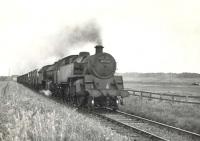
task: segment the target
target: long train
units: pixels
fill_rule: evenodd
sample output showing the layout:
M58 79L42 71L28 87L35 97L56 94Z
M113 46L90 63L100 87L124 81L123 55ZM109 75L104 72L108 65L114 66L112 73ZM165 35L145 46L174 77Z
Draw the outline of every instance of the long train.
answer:
M97 44L96 48L96 52L94 55L90 55L89 52L80 52L79 55L71 55L59 60L53 64L45 66L40 69L36 69L23 75L17 77L17 82L21 83L30 87L40 90L44 89L52 92L52 96L61 98L65 101L76 106L81 107L83 106L92 109L98 107L107 107L111 108L115 110L118 109L119 104L123 104L122 99L130 94L124 89L122 76L118 76L114 75L116 70L116 62L113 56L107 53L103 52L103 46Z

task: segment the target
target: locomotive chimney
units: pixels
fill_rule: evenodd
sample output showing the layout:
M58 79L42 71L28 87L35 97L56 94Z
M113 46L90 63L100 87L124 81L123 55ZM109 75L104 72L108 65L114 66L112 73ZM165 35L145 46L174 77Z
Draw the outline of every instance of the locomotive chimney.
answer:
M95 46L96 50L96 54L103 53L103 48L105 48L101 45L97 45Z

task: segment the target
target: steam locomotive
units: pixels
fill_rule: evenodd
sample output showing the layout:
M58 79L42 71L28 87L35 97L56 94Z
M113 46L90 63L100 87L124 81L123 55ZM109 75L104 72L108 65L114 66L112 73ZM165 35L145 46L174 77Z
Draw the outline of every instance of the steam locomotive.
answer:
M103 52L103 46L97 44L96 48L96 52L94 55L90 55L89 52L80 52L79 55L71 55L64 58L58 61L51 65L44 66L39 70L34 70L17 78L18 82L34 88L41 90L43 89L51 91L53 97L60 97L65 101L76 106L81 107L83 106L92 109L96 107L107 107L111 108L115 110L118 109L119 104L123 104L122 99L128 96L128 92L124 89L122 76L115 76L116 66L116 62L112 55L107 53Z

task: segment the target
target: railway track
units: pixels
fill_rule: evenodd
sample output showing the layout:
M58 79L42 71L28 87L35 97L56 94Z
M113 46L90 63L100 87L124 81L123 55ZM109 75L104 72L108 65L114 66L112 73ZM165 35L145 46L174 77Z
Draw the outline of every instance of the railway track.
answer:
M188 131L178 128L161 123L151 120L147 119L134 115L130 114L120 111L113 111L107 108L108 109L103 109L96 111L94 111L94 114L111 122L124 127L132 130L137 133L142 135L143 136L147 137L151 140L156 141L179 141L177 140L186 141L190 141L190 140L194 141L198 141L200 140L200 136L199 134Z
M180 133L180 134L187 135L191 137L198 138L199 141L200 139L200 134L197 134L197 133L186 130L172 126L165 124L155 121L145 118L135 115L126 113L118 110L116 112L123 114L130 117L136 118L136 119L145 121L150 123L156 125L166 128L170 129L168 130L173 130Z

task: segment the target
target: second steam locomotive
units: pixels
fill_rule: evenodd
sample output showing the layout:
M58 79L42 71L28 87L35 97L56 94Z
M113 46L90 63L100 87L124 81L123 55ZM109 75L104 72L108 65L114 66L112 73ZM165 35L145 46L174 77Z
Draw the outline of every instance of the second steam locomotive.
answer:
M40 90L44 89L47 90L51 90L52 96L61 98L65 101L71 104L76 105L79 107L83 106L92 109L96 107L108 107L114 109L118 109L118 105L122 103L122 99L128 96L128 92L124 90L123 81L122 76L118 76L114 75L116 70L116 62L112 55L107 53L103 52L103 46L97 44L96 48L96 52L94 55L90 55L89 52L80 52L79 55L71 55L64 58L58 61L51 65L44 66L39 70L34 70L26 74L19 76L17 79L18 82Z

